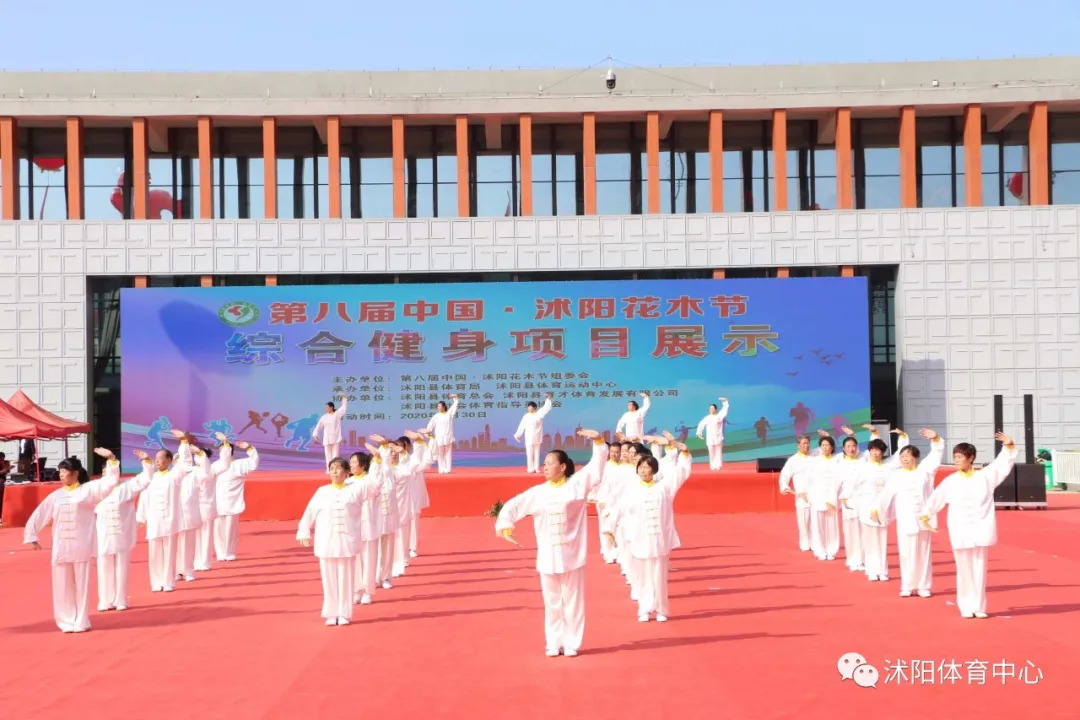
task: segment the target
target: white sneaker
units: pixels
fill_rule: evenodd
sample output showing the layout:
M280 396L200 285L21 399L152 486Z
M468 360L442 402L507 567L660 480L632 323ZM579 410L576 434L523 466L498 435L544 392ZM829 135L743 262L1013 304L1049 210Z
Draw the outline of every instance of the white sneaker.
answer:
M416 551L414 550L410 550L409 553L409 557L412 558L416 558L418 555Z
M921 590L917 593L919 597L923 598L927 598L931 597L931 591Z
M973 613L962 613L962 618L967 619L971 619L975 618L975 614Z
M97 608L98 612L106 612L111 610L114 608L111 606L103 605L99 605Z
M883 582L887 582L890 578L886 575L880 575L879 577L878 575L878 580Z
M195 568L196 573L197 572L207 572L211 570L212 569L208 566L201 566Z
M129 608L125 605L119 605L114 609L117 611L125 611Z
M825 560L829 561L833 561L835 560L835 556L827 555L825 558Z
M165 587L164 589L163 587L163 592L171 592L175 591L175 587Z
M382 582L381 587L384 589L392 589L392 587L391 583L387 580Z
M668 620L667 616L661 614L657 614L656 617L656 621L659 622L665 622Z
M183 579L187 582L192 582L196 579L194 575L186 575Z
M337 625L342 626L349 625L350 621L346 618L342 617L338 617L340 618L337 618Z
M362 596L360 600L360 604L364 605L368 605L372 603L372 599L371 596L365 593Z
M556 657L560 655L560 651L557 649L551 650L553 649L549 649L544 652L547 657Z
M974 617L978 619L984 619L988 618L988 614L983 612L976 612L975 614L974 612Z
M325 621L325 625L328 626L336 626L337 624L337 618L330 618Z
M901 596L899 597L911 597L912 593L909 591L901 591L899 595Z
M879 580L880 578L877 576L867 576L867 580L871 582L874 582Z
M579 654L576 650L570 649L569 648L564 650L564 653L563 653L565 657L575 657Z
M649 615L645 614L640 614L638 617L638 621L641 622L648 622L649 620Z

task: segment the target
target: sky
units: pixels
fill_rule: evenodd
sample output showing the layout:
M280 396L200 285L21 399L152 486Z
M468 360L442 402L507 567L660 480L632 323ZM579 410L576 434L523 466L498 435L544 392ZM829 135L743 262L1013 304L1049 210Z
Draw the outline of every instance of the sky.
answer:
M617 3L558 0L522 4L481 0L460 4L422 0L399 3L329 0L311 4L245 0L188 0L174 3L115 0L105 3L78 3L68 0L40 3L0 0L0 17L8 31L0 48L0 70L234 71L447 69L587 67L613 58L614 66L744 65L1027 57L1080 54L1075 28L1080 27L1080 3L1075 0L947 0L907 0L902 3L867 3L860 0L775 0L767 5L684 0L664 10L662 3L627 0Z

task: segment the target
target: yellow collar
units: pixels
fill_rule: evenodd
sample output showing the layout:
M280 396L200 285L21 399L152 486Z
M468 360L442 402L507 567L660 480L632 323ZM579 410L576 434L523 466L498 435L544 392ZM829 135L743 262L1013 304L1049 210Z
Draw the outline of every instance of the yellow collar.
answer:
M655 477L654 475L654 480L650 481L641 480L641 485L644 487L651 487L655 482Z
M69 485L65 485L63 486L65 490L69 491L73 491L79 488L81 486L76 482L75 484Z
M858 458L845 455L844 458L848 461L854 461L858 460Z
M566 484L567 478L563 477L557 480L552 480L548 481L548 484L554 487L560 487Z
M834 455L826 455L823 453L819 456L826 460L828 460L833 459Z
M799 451L795 454L798 456L804 457L808 457L808 453L804 453L801 451Z
M965 471L957 471L957 475L958 474L965 478L969 478L973 476L975 471L972 469L973 470Z
M367 475L367 473L360 473L358 474L353 474L350 476L352 479L356 479L359 480L365 478Z
M342 482L343 483L332 482L330 486L336 490L340 490L346 487L346 483Z

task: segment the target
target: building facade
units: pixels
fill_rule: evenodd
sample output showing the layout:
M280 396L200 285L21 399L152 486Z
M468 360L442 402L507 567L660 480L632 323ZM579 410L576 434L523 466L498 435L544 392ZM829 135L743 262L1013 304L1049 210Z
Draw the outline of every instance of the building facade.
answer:
M615 88L607 88L603 68L575 71L198 75L5 73L0 86L0 396L22 388L55 413L96 420L103 445L118 418L120 286L543 279L547 277L722 277L868 274L877 414L909 426L934 426L950 439L973 440L984 455L992 450L992 396L1005 395L1006 429L1021 438L1021 395L1035 395L1037 447L1080 446L1080 61L1054 59L852 66L617 70Z

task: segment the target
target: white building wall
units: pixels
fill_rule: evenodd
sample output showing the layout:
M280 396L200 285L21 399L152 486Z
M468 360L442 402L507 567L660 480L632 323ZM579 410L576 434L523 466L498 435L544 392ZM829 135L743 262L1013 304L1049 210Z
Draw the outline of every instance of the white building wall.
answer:
M902 420L910 431L926 426L938 429L949 442L973 441L984 459L992 450L993 394L1005 395L1005 429L1023 442L1022 395L1035 395L1035 447L1080 447L1080 206L716 215L394 220L236 220L157 222L0 222L0 397L5 399L20 388L50 411L81 421L88 413L87 275L362 273L394 273L624 269L773 267L899 264L896 298L897 356L900 369ZM45 447L41 454L58 458L59 448ZM71 449L83 455L87 449L80 439ZM844 313L837 312L837 331L843 331ZM808 306L808 312L837 311Z

